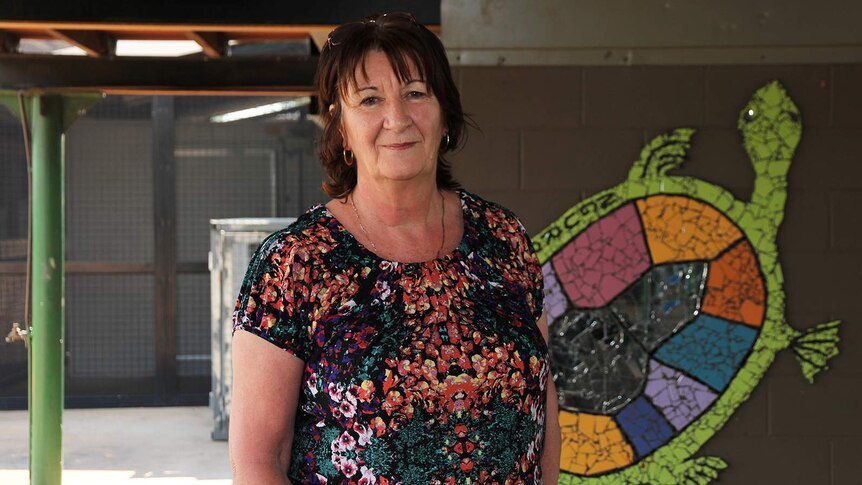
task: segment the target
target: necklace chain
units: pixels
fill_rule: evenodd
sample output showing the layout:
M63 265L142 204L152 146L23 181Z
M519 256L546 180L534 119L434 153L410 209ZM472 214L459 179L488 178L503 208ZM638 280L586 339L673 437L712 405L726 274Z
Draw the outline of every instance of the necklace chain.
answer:
M360 228L367 241L371 244L372 250L376 253L378 252L377 247L363 223L360 215L355 203L352 193L349 197L352 208ZM440 246L436 254L437 259L441 257L443 249L445 245L446 238L445 225L445 201L442 192L438 192L441 198L441 228L442 236Z
M361 230L365 236L366 240L368 240L372 247L375 253L377 252L377 248L375 243L371 238L363 223L356 206L354 200L352 193L350 196L350 200L352 208Z

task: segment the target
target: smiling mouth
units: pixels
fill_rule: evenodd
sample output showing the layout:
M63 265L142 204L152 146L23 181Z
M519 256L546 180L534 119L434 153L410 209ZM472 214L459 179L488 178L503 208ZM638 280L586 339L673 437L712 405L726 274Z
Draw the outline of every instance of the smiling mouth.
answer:
M396 150L402 150L410 148L416 144L416 142L407 142L405 143L400 143L384 145L385 148Z

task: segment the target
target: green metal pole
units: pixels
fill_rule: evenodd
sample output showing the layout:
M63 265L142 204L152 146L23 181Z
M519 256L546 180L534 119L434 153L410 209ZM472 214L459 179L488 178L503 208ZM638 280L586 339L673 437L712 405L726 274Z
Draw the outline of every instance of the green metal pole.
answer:
M32 259L30 268L32 276L30 297L32 310L30 319L28 355L28 395L30 434L30 485L60 485L62 480L62 418L64 403L64 284L64 167L63 134L81 114L103 97L99 93L66 95L32 95L0 89L0 105L4 105L28 127L32 157L31 178ZM23 118L18 100L23 100L28 115Z
M32 301L31 372L30 414L31 422L30 465L31 485L59 485L62 481L62 421L64 388L64 341L63 288L64 275L63 198L63 159L62 155L63 99L60 95L32 96L29 114L32 124L32 209L33 226L32 259Z

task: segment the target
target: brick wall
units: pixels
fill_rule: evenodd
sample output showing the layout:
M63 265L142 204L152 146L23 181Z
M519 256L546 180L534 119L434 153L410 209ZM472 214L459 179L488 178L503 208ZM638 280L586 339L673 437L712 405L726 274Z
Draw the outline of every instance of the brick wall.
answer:
M725 186L740 198L749 199L753 186L753 172L736 129L737 113L757 88L774 78L781 81L802 111L804 133L790 172L788 202L779 241L787 295L787 318L794 327L803 328L836 318L843 319L841 353L813 387L805 382L790 350L782 352L752 396L700 453L724 457L731 465L721 476L725 483L862 484L862 366L862 173L862 64L780 66L626 67L462 67L455 70L464 106L482 130L472 132L465 150L453 157L455 174L466 188L515 210L533 235L584 197L623 181L645 140L677 126L697 127L690 160L680 171Z

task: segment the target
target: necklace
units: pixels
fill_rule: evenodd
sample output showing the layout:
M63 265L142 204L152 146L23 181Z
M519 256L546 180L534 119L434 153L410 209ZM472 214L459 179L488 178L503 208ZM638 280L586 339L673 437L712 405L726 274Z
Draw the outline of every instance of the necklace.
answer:
M376 253L378 252L377 247L364 225L360 216L353 197L351 193L349 197L352 208L360 228L367 241L371 244L372 250ZM442 236L440 246L436 254L436 258L440 258L446 241L445 224L445 201L442 192L438 191L441 199L441 228Z

